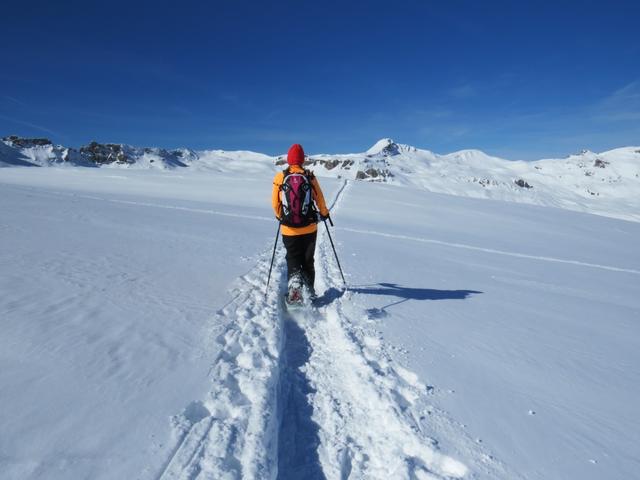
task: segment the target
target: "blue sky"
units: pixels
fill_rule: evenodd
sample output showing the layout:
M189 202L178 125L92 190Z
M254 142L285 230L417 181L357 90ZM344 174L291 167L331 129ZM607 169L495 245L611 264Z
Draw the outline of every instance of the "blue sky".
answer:
M584 148L600 151L620 146L640 145L640 2L401 1L387 2L226 1L194 2L75 2L63 1L4 4L0 21L0 135L46 136L59 143L76 147L92 140L148 146L237 149L248 149L273 154L285 152L291 143L302 143L308 153L362 152L382 136L441 153L472 147L508 158L530 159L565 155Z

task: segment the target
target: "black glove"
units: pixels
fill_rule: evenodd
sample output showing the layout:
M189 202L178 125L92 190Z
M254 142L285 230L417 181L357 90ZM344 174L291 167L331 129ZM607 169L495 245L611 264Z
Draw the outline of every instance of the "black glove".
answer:
M325 221L330 220L330 216L328 213L326 216L319 213L318 214L318 218L319 216L320 221Z

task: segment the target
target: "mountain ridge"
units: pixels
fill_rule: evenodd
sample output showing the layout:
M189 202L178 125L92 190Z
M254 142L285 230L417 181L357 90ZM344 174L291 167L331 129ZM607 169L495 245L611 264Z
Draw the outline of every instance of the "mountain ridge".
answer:
M533 161L509 160L493 156L475 148L441 154L396 142L384 137L364 152L341 154L314 154L307 157L305 165L318 176L410 186L453 195L528 203L581 211L640 222L640 146L622 147L599 153L584 150L561 159L550 158ZM286 155L271 156L257 152L245 151L170 149L92 142L77 149L54 144L46 138L27 138L8 136L0 140L0 166L29 166L52 167L69 166L174 170L187 169L199 172L234 173L250 171L256 174L266 175L286 167Z

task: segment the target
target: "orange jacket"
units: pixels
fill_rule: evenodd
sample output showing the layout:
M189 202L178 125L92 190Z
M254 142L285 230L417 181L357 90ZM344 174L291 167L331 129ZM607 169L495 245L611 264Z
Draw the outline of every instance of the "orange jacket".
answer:
M280 189L283 183L284 177L284 172L282 171L276 174L273 181L272 200L272 207L277 218L280 219L282 214L282 205L280 195ZM326 205L324 197L317 179L314 175L311 182L312 184L312 197L321 215L325 216L329 215L329 211ZM282 225L281 230L282 234L286 236L293 236L311 233L317 231L317 224L313 223L303 227L293 227ZM292 165L288 168L290 173L303 173L304 169L297 165Z

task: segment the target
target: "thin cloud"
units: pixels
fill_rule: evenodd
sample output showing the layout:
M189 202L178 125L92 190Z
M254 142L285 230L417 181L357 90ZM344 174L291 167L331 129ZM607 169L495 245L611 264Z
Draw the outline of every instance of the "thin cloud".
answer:
M477 89L470 84L466 84L456 87L452 88L448 90L448 94L452 97L459 99L464 99L471 98L477 95Z
M616 90L596 104L593 108L592 119L608 122L634 122L640 120L640 81L636 80Z
M61 134L45 127L26 121L10 117L4 115L0 115L0 119L2 119L16 124L25 126L34 129L53 135L58 136L62 136Z
M616 103L620 101L636 101L640 100L640 81L636 80L613 92L604 102L611 102Z
M10 102L16 104L20 106L26 107L27 105L23 102L16 98L9 95L2 95L2 98L9 101Z

